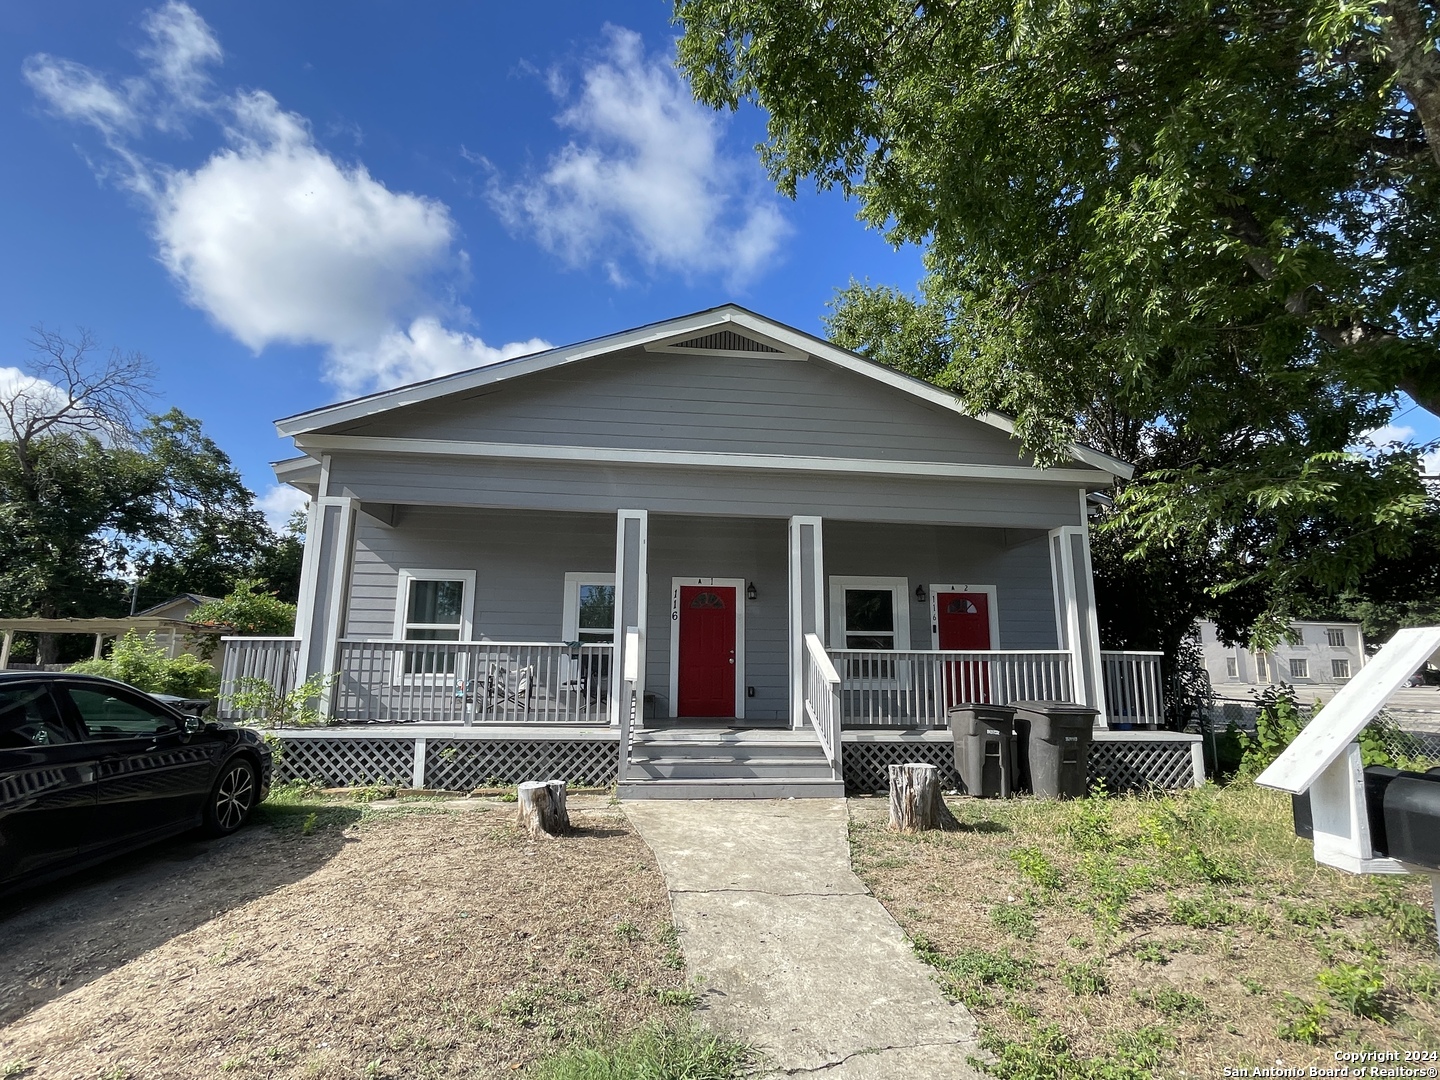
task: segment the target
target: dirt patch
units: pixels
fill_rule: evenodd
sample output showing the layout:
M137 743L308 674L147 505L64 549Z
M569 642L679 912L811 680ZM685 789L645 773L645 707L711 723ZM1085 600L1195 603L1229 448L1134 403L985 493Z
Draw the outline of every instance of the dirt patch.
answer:
M850 801L854 868L915 941L948 993L969 1005L1001 1057L997 1076L1088 1075L1103 1062L1106 1076L1221 1075L1224 1067L1333 1065L1336 1050L1440 1051L1440 986L1428 879L1356 877L1314 865L1310 845L1292 836L1286 799L1254 787L1165 798L1092 799L1076 803L947 799L963 830L905 837L887 830L887 803L880 798ZM1347 996L1370 1015L1352 1013Z
M533 844L513 827L514 805L462 810L418 803L385 810L328 802L285 807L223 842L170 844L27 898L0 912L0 1076L133 1078L241 1076L292 1077L487 1077L507 1075L582 1033L623 1029L686 1006L682 960L675 948L666 889L650 854L619 814L597 799L593 808L577 807L575 836Z

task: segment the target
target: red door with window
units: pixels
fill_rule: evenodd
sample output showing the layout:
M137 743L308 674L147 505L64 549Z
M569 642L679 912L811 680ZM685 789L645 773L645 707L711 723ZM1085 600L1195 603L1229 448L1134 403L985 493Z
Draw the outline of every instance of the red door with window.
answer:
M960 651L987 650L991 648L989 597L985 592L961 592L939 591L935 593L937 642L939 649ZM946 665L946 706L964 702L990 702L990 687L988 665L979 661L963 661Z
M678 670L677 715L681 717L735 717L736 643L736 589L730 586L680 586L678 621Z

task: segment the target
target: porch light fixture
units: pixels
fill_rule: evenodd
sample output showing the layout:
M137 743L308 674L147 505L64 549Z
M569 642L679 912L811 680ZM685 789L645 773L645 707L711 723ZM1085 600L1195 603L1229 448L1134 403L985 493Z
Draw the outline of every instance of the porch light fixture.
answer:
M745 596L748 601L754 601L758 599L758 593L756 587L753 582L747 584Z
M927 598L927 594L924 585L917 585L915 592L915 598L917 602L925 602Z

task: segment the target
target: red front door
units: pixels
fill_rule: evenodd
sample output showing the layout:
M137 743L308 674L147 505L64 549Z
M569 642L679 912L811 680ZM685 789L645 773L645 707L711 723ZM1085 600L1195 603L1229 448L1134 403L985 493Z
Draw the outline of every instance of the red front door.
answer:
M991 649L989 598L985 592L956 592L940 591L935 594L937 643L938 649L960 651L987 650ZM988 665L981 660L946 664L946 705L964 702L989 702L990 692Z
M680 586L678 630L678 672L677 715L681 717L735 717L736 641L736 589L731 586Z

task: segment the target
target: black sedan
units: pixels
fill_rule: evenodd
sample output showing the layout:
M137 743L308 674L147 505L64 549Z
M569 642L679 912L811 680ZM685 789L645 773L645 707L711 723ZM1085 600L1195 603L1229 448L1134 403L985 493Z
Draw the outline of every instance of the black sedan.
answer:
M0 671L0 892L96 862L114 855L198 827L217 837L237 830L268 792L272 768L271 750L254 730L223 726L183 714L126 684L98 677L57 673Z

